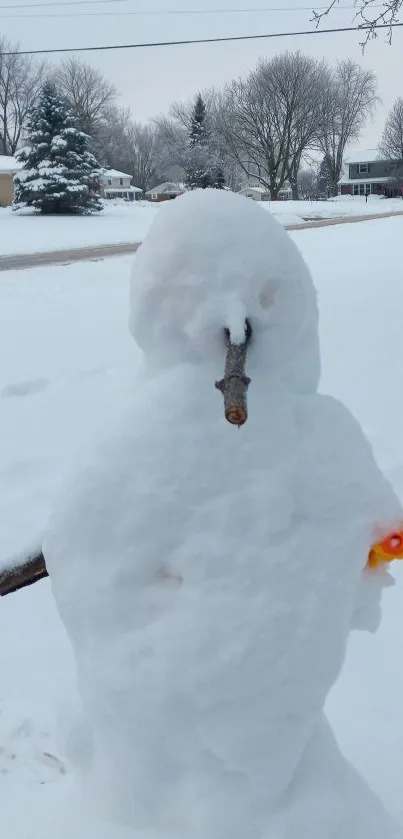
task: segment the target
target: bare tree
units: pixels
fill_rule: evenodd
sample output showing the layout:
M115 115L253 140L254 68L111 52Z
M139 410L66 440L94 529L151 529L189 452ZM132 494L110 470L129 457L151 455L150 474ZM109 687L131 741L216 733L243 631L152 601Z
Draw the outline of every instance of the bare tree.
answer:
M184 124L171 112L170 116L160 116L155 119L155 123L157 130L159 153L159 170L162 177L175 180L177 177L182 181L185 175L187 143L187 130Z
M108 166L118 169L122 168L122 161L126 152L126 135L129 127L132 121L132 117L130 109L121 108L116 105L111 105L106 109L102 120L97 128L96 144L99 148L98 155L99 162L104 166Z
M317 141L321 115L323 77L326 71L325 65L297 52L284 54L267 61L260 62L257 68L244 79L239 79L228 85L224 90L217 109L217 123L226 152L238 165L249 179L254 179L269 190L273 198L277 197L286 180L290 181L295 199L298 194L298 175L304 152Z
M387 37L390 44L392 40L393 25L399 21L399 12L403 4L403 0L384 0L375 4L373 0L355 0L356 14L355 12L354 20L359 22L359 28L365 32L364 41L360 44L364 48L370 39L377 37L377 27L382 26L387 27L388 31ZM323 19L329 15L339 4L340 0L333 0L320 12L313 10L313 19L318 26Z
M403 98L398 98L395 102L387 118L380 145L380 150L384 157L391 161L389 167L390 182L396 194L403 194Z
M387 118L380 146L380 150L386 158L396 161L403 160L403 98L398 98L395 102Z
M367 119L371 116L378 101L377 92L377 81L374 73L364 70L352 60L348 59L339 63L336 67L327 77L324 87L320 126L319 147L326 159L329 172L331 195L338 195L338 185L341 175L345 150L349 143L358 139L361 134Z
M159 162L158 153L158 139L156 126L152 124L143 124L134 122L130 125L126 133L128 160L129 166L128 171L133 177L135 185L139 187L145 192L155 183L157 168Z
M106 166L118 169L132 175L135 185L146 191L154 185L160 160L160 149L158 129L154 123L143 124L132 121L131 111L112 106L105 115L105 119L99 130L99 144L102 150L101 162Z
M298 176L298 188L300 197L304 200L315 200L318 196L318 171L313 167L301 169Z
M96 137L110 107L114 102L116 91L114 86L108 82L97 69L86 63L72 57L63 62L56 71L53 78L58 88L65 97L77 119L80 128L92 137Z
M3 39L0 39L0 153L7 155L13 155L19 146L22 132L26 119L44 79L44 64L36 62L28 56L17 54L18 46L13 46Z

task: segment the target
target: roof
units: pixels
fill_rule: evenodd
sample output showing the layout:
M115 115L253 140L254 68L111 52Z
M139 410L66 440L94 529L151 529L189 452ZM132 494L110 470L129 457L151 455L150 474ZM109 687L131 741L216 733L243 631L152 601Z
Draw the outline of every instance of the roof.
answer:
M340 185L347 185L369 183L387 183L392 181L393 177L389 176L379 177L371 177L370 174L365 177L355 178L351 179L343 176L338 183Z
M240 192L241 193L249 192L253 191L260 194L266 194L270 191L264 187L260 185L250 185L252 186L247 186L241 189Z
M6 173L12 174L22 168L22 164L17 161L15 157L4 155L0 155L0 173Z
M142 189L134 186L124 187L126 186L121 186L116 188L110 187L106 187L104 190L105 194L110 193L130 192L135 193L142 193L143 191Z
M120 170L112 169L105 168L101 170L101 174L105 177L114 178L129 178L133 177L130 174L119 171Z
M178 194L184 191L184 188L178 184L171 182L166 182L156 186L146 192L146 195L176 194Z
M345 162L351 164L358 163L368 163L376 161L382 161L387 159L380 151L380 150L376 148L374 149L356 150L348 154L345 159Z

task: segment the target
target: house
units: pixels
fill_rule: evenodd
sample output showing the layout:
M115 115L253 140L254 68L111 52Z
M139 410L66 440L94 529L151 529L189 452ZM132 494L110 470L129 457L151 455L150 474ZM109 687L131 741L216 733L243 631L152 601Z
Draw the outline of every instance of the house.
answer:
M259 185L243 187L238 193L241 194L256 201L269 201L271 197L269 191L264 187Z
M185 192L185 186L171 182L166 182L154 187L145 194L148 201L155 202L160 202L174 199Z
M0 155L0 207L6 207L11 205L13 201L14 191L14 176L19 169L22 168L22 164L18 163L16 159L12 156Z
M391 198L403 194L403 180L402 176L403 168L403 161L386 159L378 149L370 149L356 152L350 155L346 162L344 172L339 182L339 193L343 195L366 196L371 194Z
M143 191L139 188L131 185L132 178L129 174L113 169L102 169L99 181L101 195L106 199L112 199L121 198L132 201L140 198Z
M270 190L260 185L248 185L240 190L240 194L241 194L256 201L271 201L271 195ZM279 191L277 200L290 200L292 197L292 191L288 182L285 182L283 186Z
M285 181L283 187L279 190L278 197L279 200L292 200L292 189L288 181Z

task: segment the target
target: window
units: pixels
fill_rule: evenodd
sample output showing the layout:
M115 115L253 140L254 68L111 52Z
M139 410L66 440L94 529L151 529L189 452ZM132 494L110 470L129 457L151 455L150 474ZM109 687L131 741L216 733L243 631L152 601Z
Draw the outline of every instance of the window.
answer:
M123 179L123 178L120 178L120 185L123 186L123 182L124 184Z
M112 180L110 179L108 179L108 185L111 186L112 184Z
M358 183L353 185L353 195L356 196L365 196L371 194L371 184L369 183Z
M369 171L369 164L367 163L360 163L358 166L358 170L359 174L367 174Z

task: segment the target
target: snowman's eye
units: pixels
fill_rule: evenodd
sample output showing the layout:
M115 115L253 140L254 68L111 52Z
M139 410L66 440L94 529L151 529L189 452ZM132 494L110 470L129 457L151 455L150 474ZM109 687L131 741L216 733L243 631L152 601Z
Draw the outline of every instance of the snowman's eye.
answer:
M261 308L266 309L270 308L274 304L277 290L275 284L270 281L263 285L259 294L259 301Z

